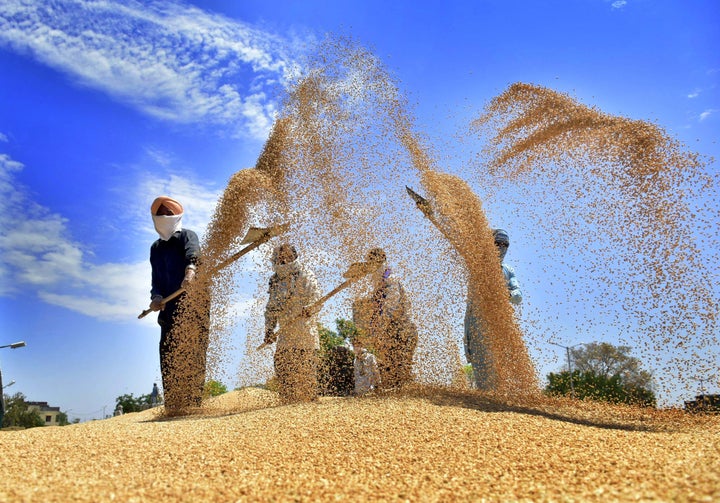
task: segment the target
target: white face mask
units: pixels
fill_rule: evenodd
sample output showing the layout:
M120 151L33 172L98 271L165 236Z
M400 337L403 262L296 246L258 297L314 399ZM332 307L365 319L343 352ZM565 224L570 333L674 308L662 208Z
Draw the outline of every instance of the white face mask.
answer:
M166 241L170 239L174 233L182 229L181 224L182 214L178 215L153 215L152 217L155 228L161 239Z

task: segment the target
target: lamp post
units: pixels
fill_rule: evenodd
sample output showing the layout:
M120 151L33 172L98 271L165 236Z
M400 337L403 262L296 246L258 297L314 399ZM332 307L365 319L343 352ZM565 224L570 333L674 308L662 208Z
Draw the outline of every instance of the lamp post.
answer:
M4 395L3 391L4 387L2 384L2 373L0 368L0 428L2 427L2 423L4 418L5 408ZM26 344L24 341L20 341L11 344L5 345L0 346L0 349L5 348L17 349L26 346ZM12 385L16 381L12 381L8 386Z
M567 360L568 366L570 385L571 391L571 396L574 400L575 396L575 393L573 379L573 374L570 350L575 347L586 344L584 343L579 343L571 346L567 346L552 342L548 341L549 343L566 349Z
M705 385L706 382L711 383L716 377L716 375L707 375L702 377L696 376L690 379L699 382L700 386L699 391L700 395L705 395L707 392L707 388Z

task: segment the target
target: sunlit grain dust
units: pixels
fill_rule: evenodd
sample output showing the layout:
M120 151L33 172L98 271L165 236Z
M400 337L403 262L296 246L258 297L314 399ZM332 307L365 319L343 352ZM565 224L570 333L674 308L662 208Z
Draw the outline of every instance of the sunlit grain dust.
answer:
M228 351L233 349L232 312L228 307L236 293L235 266L217 272L212 268L237 249L239 241L250 225L268 226L286 222L292 226L282 239L297 246L302 261L315 271L324 292L341 282L343 272L375 245L384 248L394 275L404 283L421 336L415 356L414 379L419 383L447 385L458 382L458 351L465 300L469 294L482 308L495 373L494 390L505 396L528 396L538 391L538 379L521 330L507 297L488 221L479 198L460 177L440 172L430 143L417 132L410 108L390 75L372 53L345 39L330 39L309 59L303 73L289 89L276 123L255 168L241 170L231 178L216 211L205 242L205 264L188 306L212 295L212 332L208 357L208 375L216 375ZM684 195L714 187L714 182L701 174L699 158L686 152L655 125L604 115L545 88L517 85L491 102L485 114L473 124L473 132L493 133L482 164L467 167L472 177L488 174L500 179L544 185L558 204L526 208L529 219L537 224L537 232L552 232L559 227L584 246L589 275L598 281L599 314L612 314L617 287L633 290L635 304L627 302L620 308L634 315L644 341L664 349L683 329L690 340L701 331L703 344L716 344L711 328L715 320L712 290L692 273L693 268L703 269L691 253L679 253L680 244L693 251ZM267 273L256 282L238 384L260 383L272 376L272 350L254 351L263 340L262 315L269 274L268 245L255 257L257 269ZM362 280L328 303L322 314L327 318L351 318L352 299L368 294L370 284ZM428 222L405 194L405 185L422 187L438 217L439 229ZM186 349L178 364L179 381L193 382L192 349ZM703 360L695 351L664 363L673 369ZM184 324L184 341L193 341L193 321ZM565 228L578 219L589 225ZM618 264L632 264L619 275ZM633 249L621 246L631 240ZM604 190L595 190L601 180Z
M540 260L555 266L537 275L537 281L557 286L549 291L547 305L528 315L528 326L539 326L545 341L553 336L543 321L551 311L581 313L591 305L586 323L579 322L570 335L576 341L587 342L618 334L621 343L629 344L656 374L659 388L667 392L681 382L694 385L696 377L716 374L719 343L717 333L718 295L716 290L718 254L717 226L718 174L707 169L707 161L680 144L655 124L608 114L582 104L567 95L543 87L518 83L490 101L481 116L472 124L471 133L486 141L476 164L480 183L505 205L518 208L516 226L531 241L541 243ZM614 327L613 334L600 334L592 320L602 320ZM560 335L554 341L566 342L568 334Z

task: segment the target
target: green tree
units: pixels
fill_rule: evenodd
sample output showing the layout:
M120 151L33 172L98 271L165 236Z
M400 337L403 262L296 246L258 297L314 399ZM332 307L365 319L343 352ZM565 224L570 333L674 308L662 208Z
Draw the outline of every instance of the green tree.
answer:
M632 349L628 346L617 346L607 343L590 343L578 348L571 349L571 355L574 369L583 372L591 372L608 379L614 376L620 376L625 387L641 388L652 390L653 386L653 378L651 373L642 369L642 364L640 360L629 355Z
M352 340L360 333L353 321L341 318L335 319L336 327L336 332L330 329L321 324L318 324L318 328L321 350L322 352L326 352L333 348L344 344L348 341L352 342Z
M5 400L6 408L2 423L2 427L19 427L28 428L44 426L44 422L37 411L29 409L25 396L21 393L17 393L11 396L5 395Z
M337 333L331 330L320 323L318 323L318 331L320 346L321 353L326 353L334 347L341 345L345 340Z
M474 383L474 374L473 369L471 364L465 364L462 368L462 370L466 378L469 383Z
M227 393L227 387L222 383L218 381L214 380L209 380L205 383L204 390L204 396L218 396L222 394Z
M361 333L352 320L342 319L344 318L339 318L335 320L337 332L339 337L341 337L343 341L348 340L351 342Z
M67 413L62 411L58 414L57 419L57 421L59 426L64 426L69 424L68 417Z
M318 325L319 336L321 348L319 358L318 379L321 394L326 395L349 394L348 387L352 388L352 370L354 354L348 348L344 347L348 340L353 340L357 333L357 329L352 321L340 318L335 320L337 332L331 330L321 324Z
M627 403L648 406L655 406L656 400L652 384L652 374L642 369L641 363L637 358L630 356L630 346L617 346L607 343L591 343L582 348L570 350L574 369L571 374L568 370L548 374L548 384L545 390L548 394L567 395L574 393L576 398L606 401L616 403Z
M135 397L132 393L122 395L116 398L116 404L115 409L116 411L121 404L123 413L138 412L147 409L151 403L151 398L149 394L142 395Z

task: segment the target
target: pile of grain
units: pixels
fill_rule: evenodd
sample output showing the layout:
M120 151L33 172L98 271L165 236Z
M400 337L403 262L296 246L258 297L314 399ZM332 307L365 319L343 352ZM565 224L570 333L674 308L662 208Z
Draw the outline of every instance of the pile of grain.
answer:
M218 397L213 414L158 421L154 410L76 425L0 432L3 457L0 467L0 501L16 502L179 501L386 501L391 500L524 501L716 501L720 496L720 424L717 417L691 418L679 412L654 412L644 409L606 407L601 410L591 403L537 401L530 403L501 403L475 392L453 393L440 389L410 390L404 395L347 399L329 398L316 403L272 406L277 396L264 390L248 389Z

